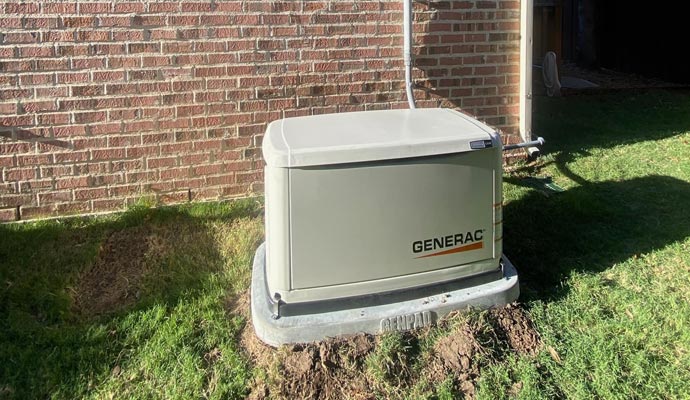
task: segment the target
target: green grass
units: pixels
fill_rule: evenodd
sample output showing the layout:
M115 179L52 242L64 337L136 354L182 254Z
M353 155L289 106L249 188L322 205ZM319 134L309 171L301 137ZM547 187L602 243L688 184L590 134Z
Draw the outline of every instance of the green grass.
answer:
M248 287L250 259L263 234L260 203L249 200L230 203L193 205L185 207L153 209L138 207L121 215L0 226L0 361L0 398L180 398L241 398L247 391L250 368L240 352L236 337L244 321L226 310L227 298ZM71 299L80 277L94 262L109 233L122 230L135 234L142 225L149 229L139 239L150 242L144 258L146 273L134 290L140 294L135 304L123 308L113 307L93 316L84 316L74 310Z
M601 398L613 399L687 398L690 388L690 93L653 91L632 95L620 94L535 100L535 132L547 140L542 158L506 176L504 218L505 251L520 271L522 300L546 346L534 357L507 352L482 360L476 395L482 399ZM0 398L244 398L252 388L254 378L268 373L255 368L242 353L238 336L246 321L233 313L230 299L248 288L251 257L263 234L262 205L254 200L160 208L138 206L121 215L0 225ZM405 378L419 373L434 343L452 330L452 326L431 331L420 341L411 344L404 335L387 335L363 363L380 397L451 399L460 395L451 378L434 385L422 380L407 388ZM130 283L122 306L112 306L94 314L84 312L73 302L84 289L82 279L98 262L114 231L140 235L147 244L145 253L140 255L143 275ZM550 176L567 191L547 197L521 181L522 176ZM466 317L481 324L482 314Z
M650 92L632 96L616 95L536 100L535 131L547 139L546 154L535 167L526 169L507 178L505 217L505 251L520 270L523 293L522 298L545 342L561 356L560 364L545 352L535 360L513 359L484 371L480 386L481 398L502 398L512 382L522 381L521 398L547 398L553 396L573 398L684 398L690 393L690 164L690 95L686 92ZM521 185L521 174L548 175L568 191L548 197Z

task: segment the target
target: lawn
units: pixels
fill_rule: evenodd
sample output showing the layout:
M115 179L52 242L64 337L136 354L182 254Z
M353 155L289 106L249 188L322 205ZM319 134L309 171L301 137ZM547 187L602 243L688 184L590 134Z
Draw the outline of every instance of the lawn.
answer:
M309 394L309 382L332 387L328 390L344 390L356 398L454 398L464 395L482 398L685 398L690 391L690 93L677 90L535 99L535 132L548 140L539 161L514 167L505 177L504 249L520 272L522 294L512 323L538 331L540 345L523 352L504 336L497 313L477 312L457 315L424 332L360 338L352 342L292 347L271 351L252 341L247 328L246 295L253 252L263 238L262 204L261 199L155 208L144 201L123 214L0 225L0 398L198 398L291 397ZM549 177L566 191L557 194L534 186L527 176ZM456 349L457 365L439 362L439 354L446 349ZM295 373L303 363L311 375Z

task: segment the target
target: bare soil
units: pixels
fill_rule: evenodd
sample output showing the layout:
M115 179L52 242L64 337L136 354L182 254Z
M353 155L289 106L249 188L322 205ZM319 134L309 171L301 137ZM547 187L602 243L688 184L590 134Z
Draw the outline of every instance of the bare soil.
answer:
M265 399L269 398L292 399L298 398L303 399L374 399L374 393L366 376L363 363L367 355L374 349L374 337L370 335L357 335L345 338L330 339L322 342L285 346L275 349L262 343L254 333L253 327L249 321L240 336L240 345L257 369L266 372L267 376L256 378L248 399Z
M345 337L327 339L322 342L288 345L275 349L262 343L255 335L249 317L249 292L228 300L227 305L229 313L246 317L248 321L238 340L247 357L257 369L249 399L277 398L282 399L373 399L391 394L381 392L381 387L367 368L366 359L378 350L381 336L362 334ZM529 318L519 305L512 304L505 307L489 310L479 322L461 318L459 323L452 320L461 316L452 314L438 322L438 328L448 332L437 340L429 351L422 354L402 355L398 361L385 366L401 390L410 389L423 379L434 387L450 376L453 380L454 389L468 399L475 396L475 384L480 375L482 363L496 361L508 351L531 356L536 354L542 347L538 334ZM413 348L429 336L429 328L404 334ZM422 367L413 371L412 364L421 360Z
M477 340L477 332L468 324L462 324L454 330L447 336L443 337L435 343L430 360L425 371L428 380L433 383L440 383L450 375L454 376L455 389L463 393L464 398L474 398L475 390L474 383L479 376L479 366L475 359L485 352Z
M138 288L146 272L145 256L149 249L151 242L151 237L149 229L145 227L133 227L111 233L101 246L95 261L79 278L73 292L74 308L77 314L87 317L91 317L109 313L134 304L139 297Z
M541 347L542 343L538 333L535 328L531 320L525 313L522 308L514 304L510 304L504 307L490 310L489 313L491 324L499 340L508 344L511 349L518 353L532 356L537 354Z

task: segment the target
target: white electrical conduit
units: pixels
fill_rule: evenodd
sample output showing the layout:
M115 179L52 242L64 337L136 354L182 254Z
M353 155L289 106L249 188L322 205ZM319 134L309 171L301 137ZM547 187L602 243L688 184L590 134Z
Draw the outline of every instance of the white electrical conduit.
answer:
M410 109L416 109L416 106L413 92L412 71L412 48L411 50L412 42L412 32L413 28L412 21L412 0L403 0L404 4L404 29L403 36L404 34L403 54L405 69L405 84L408 103Z

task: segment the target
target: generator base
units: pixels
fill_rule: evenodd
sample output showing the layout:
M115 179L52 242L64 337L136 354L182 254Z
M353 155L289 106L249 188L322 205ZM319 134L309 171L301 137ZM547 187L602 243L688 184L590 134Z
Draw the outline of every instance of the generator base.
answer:
M316 341L331 337L361 333L379 334L388 331L401 331L429 326L451 311L470 307L477 308L486 308L507 304L517 299L519 292L517 271L504 254L501 259L502 278L475 286L444 291L437 294L383 304L364 306L359 302L350 302L354 307L348 308L348 299L342 299L344 309L299 315L277 316L270 300L265 279L265 242L256 251L253 264L251 288L251 308L252 322L257 335L264 343L274 346L291 343L300 343Z

